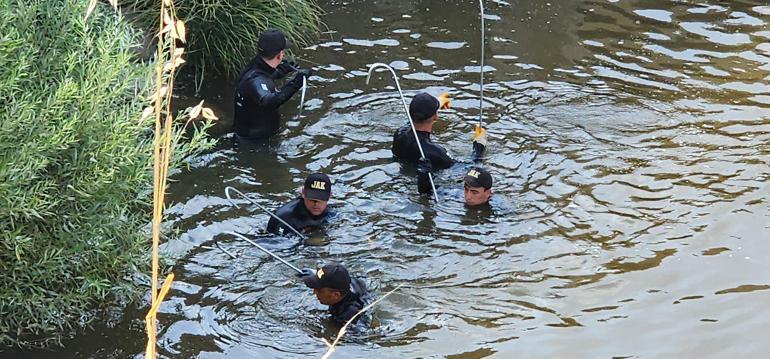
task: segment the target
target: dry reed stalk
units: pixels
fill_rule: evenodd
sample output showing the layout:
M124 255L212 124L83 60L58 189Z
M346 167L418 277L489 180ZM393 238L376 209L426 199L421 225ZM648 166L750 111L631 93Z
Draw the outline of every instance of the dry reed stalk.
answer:
M203 107L203 101L188 111L189 118L177 137L174 136L174 119L171 106L176 69L185 62L182 58L184 47L177 46L179 42L186 43L186 30L184 22L176 18L173 2L169 0L162 0L159 13L160 27L157 34L156 73L156 91L152 99L154 103L152 110L155 118L153 190L152 251L151 308L146 318L148 341L145 359L155 359L155 347L157 330L156 313L168 289L165 285L170 285L169 279L164 286L165 290L157 291L157 287L159 272L159 248L161 225L163 217L165 195L172 152L175 143L179 140L187 125L201 114L210 121L217 118L210 109Z
M346 332L349 325L357 318L362 314L373 307L381 301L396 291L401 288L402 285L398 285L398 286L384 295L379 298L375 301L363 308L347 321L340 329L334 341L330 344L324 340L328 347L329 347L326 353L322 357L322 359L326 359L330 358L336 347L339 342L342 338Z

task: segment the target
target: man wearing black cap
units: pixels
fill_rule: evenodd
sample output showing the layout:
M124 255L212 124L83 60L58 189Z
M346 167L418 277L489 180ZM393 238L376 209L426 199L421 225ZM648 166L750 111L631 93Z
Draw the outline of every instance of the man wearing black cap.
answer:
M292 97L302 86L303 78L310 76L310 70L298 70L297 65L284 59L285 51L291 44L279 29L268 29L260 35L258 43L258 54L245 68L236 84L233 130L239 138L251 140L265 139L277 132L280 126L280 115L277 109ZM280 89L276 89L274 80L282 78L294 71L298 73Z
M466 174L464 177L464 199L467 206L479 206L489 203L492 193L491 189L493 182L491 174L481 167L472 167Z
M316 271L309 269L304 269L302 277L303 281L308 287L313 289L313 291L320 303L329 306L329 311L333 319L337 324L344 325L368 304L369 297L365 283L360 278L351 278L346 268L339 264L330 264L324 266ZM354 322L360 319L360 315Z
M464 187L464 198L465 204L469 207L475 207L489 204L492 194L492 190L493 180L491 175L488 171L481 167L473 167L468 170L463 179ZM431 194L432 190L427 174L428 173L418 172L418 189L421 194Z
M456 163L443 147L431 141L431 135L434 124L438 118L437 110L448 108L449 104L448 94L443 94L437 98L427 93L423 92L416 95L412 100L409 107L409 113L427 161L423 159L423 166L429 166L431 170L447 169ZM407 123L396 131L393 139L392 150L394 157L400 161L408 163L419 163L421 159L420 151L417 145L411 126ZM483 154L486 143L486 131L478 125L473 144L473 160L479 159Z
M297 230L301 232L309 232L321 226L326 222L329 212L327 207L331 194L331 181L327 175L320 173L313 173L306 178L300 197L279 208L274 214L280 218ZM271 217L267 226L267 231L276 234L294 233L274 218Z
M447 152L443 147L432 142L430 138L433 126L437 118L437 111L441 108L448 108L448 99L444 104L435 97L427 93L423 92L416 95L412 100L409 107L409 113L422 148L426 157L428 158L435 169L443 169L451 167L455 161ZM392 151L394 157L400 161L408 163L417 163L421 156L411 125L408 123L396 131L393 138Z

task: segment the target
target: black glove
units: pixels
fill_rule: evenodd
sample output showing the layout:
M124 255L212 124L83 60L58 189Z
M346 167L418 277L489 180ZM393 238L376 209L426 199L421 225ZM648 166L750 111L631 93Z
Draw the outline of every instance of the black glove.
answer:
M417 167L418 188L418 192L422 194L428 194L432 193L432 187L430 183L430 178L429 176L432 170L432 164L429 158L422 157L418 160Z
M485 150L486 146L480 142L474 141L472 145L473 148L472 153L472 158L474 162L478 162L482 160Z
M295 75L292 79L287 82L287 85L295 89L299 89L302 85L303 83L302 79L305 78L312 76L313 72L311 69L300 69L298 70L297 70Z
M298 63L288 60L284 60L276 67L276 71L274 77L277 78L282 78L298 69Z
M312 269L308 268L303 268L301 274L299 273L296 274L297 277L302 278L309 276L314 276L316 275L316 271Z
M418 174L426 174L432 172L432 165L431 160L425 157L422 157L418 160L417 165L417 170Z
M297 75L300 76L307 78L313 75L314 73L315 72L311 69L298 69L297 71Z

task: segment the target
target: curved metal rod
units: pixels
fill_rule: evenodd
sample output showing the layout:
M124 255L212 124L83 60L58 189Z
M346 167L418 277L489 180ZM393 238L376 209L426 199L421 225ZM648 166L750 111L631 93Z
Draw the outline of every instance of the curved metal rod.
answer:
M300 269L286 261L280 257L263 247L250 239L238 233L234 232L225 232L227 233L240 238L248 242L267 254L301 274L304 273Z
M220 245L217 239L216 241L215 239L214 243L217 248L226 254L232 259L236 259L238 257L222 247Z
M225 192L226 196L230 203L237 207L239 205L235 201L234 203L229 191L233 191L240 195L241 198L245 199L262 210L298 235L303 241L308 239L304 235L292 226L269 210L263 206L257 203L253 200L238 190L230 186L225 188Z
M483 113L484 91L484 75L485 43L485 23L484 19L485 15L483 0L479 0L480 11L481 17L481 40L480 79L480 93L479 116L479 126L483 127Z
M405 111L414 135L421 157L424 158L426 157L420 142L420 140L410 114L408 106L399 83L397 75L392 67L386 64L382 63L375 63L370 66L367 76L366 83L368 85L373 70L379 67L383 67L389 70L392 75L395 82ZM436 201L439 202L439 198L436 189L433 179L432 175L429 171L428 175L430 182Z

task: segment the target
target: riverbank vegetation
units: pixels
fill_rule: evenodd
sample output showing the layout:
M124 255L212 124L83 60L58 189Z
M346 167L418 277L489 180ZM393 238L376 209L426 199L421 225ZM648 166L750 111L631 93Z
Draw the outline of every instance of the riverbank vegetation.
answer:
M149 224L152 217L154 142L153 136L154 122L145 109L152 106L156 82L152 65L138 61L136 55L141 36L128 22L103 3L85 20L88 2L75 0L0 0L0 205L0 345L45 345L67 335L89 320L88 311L100 305L108 305L119 297L132 298L138 293L132 274L149 272ZM186 158L210 147L212 142L204 136L208 123L174 123L172 168L180 168Z
M282 29L294 43L300 45L307 44L318 32L320 24L319 16L321 12L314 0L287 0L277 1L255 0L222 0L216 1L194 0L177 0L174 2L177 15L186 22L188 30L188 62L194 66L199 73L206 69L211 69L230 74L238 73L247 62L255 56L258 36L262 30L273 27ZM125 6L135 15L142 28L153 29L158 27L159 18L156 10L160 8L161 0L122 0L120 6Z

